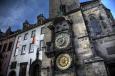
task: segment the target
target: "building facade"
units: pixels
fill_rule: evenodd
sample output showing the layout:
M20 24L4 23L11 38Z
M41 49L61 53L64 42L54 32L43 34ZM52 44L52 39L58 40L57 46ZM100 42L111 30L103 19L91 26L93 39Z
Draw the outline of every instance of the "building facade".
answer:
M53 5L49 8L54 8L49 12L52 13L51 11L55 11L59 9L61 9L60 10L62 14L61 15L55 12L53 12L55 18L50 26L48 27L51 32L51 41L50 39L46 40L47 49L46 54L49 58L51 58L52 63L51 65L51 69L53 69L52 74L50 75L55 76L114 76L115 74L115 68L114 61L115 57L114 50L114 35L114 20L111 13L109 9L108 9L102 4L100 0L93 0L82 3L78 3L80 2L76 1L80 6L72 8L69 9L69 11L65 8L66 6L62 8L60 8L63 4L64 1L61 1L61 4L55 4L58 2L52 1L51 2ZM71 2L74 2L74 0L71 0ZM68 1L70 0L66 0Z
M39 59L42 60L42 52L41 52L44 42L43 37L44 39L44 33L43 35L42 30L45 25L41 25L43 26L38 26L35 28L33 28L29 30L24 31L17 35L16 38L14 45L12 54L10 62L8 69L8 71L7 76L13 76L11 75L16 76L29 76L29 69L31 65L36 58L37 49L39 48Z
M31 24L27 21L24 22L23 27L23 31L17 35L15 40L12 54L10 62L8 67L8 71L7 76L115 76L115 51L114 53L115 45L115 26L114 19L109 9L108 9L102 4L100 0L94 0L81 3L77 0L50 0L50 18L53 18L51 19L47 19L46 22L44 17L43 19L43 15L38 16L37 19L38 19L36 24Z
M0 76L6 76L8 67L9 66L9 62L11 57L13 46L15 39L17 33L15 33L11 32L11 31L10 27L6 32L7 33L2 33L2 37L0 39ZM4 35L4 36L3 37L3 35Z
M65 13L66 11L67 13L72 11L73 10L77 8L79 8L80 5L79 0L49 0L49 16L50 18L54 18Z

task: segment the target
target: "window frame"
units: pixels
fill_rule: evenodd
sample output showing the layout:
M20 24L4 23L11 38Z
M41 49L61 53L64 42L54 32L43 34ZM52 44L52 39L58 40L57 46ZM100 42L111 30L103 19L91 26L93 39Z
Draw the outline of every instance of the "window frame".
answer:
M40 49L41 51L44 47L45 49L45 41L44 40L40 40ZM43 41L43 45L42 43Z
M36 30L33 30L31 33L31 38L36 36ZM34 34L34 35L33 36L33 34Z
M24 45L22 46L21 55L25 55L26 53L27 52L23 53L25 50L26 52L26 45ZM24 51L23 49L24 47Z
M44 27L41 27L41 34L45 34L45 32L43 33L44 28L45 30L45 25Z
M25 33L24 36L24 40L27 40L28 33Z
M17 56L16 52L18 51L16 50L20 48L18 47L17 46L17 45L20 40L21 36L18 36L16 43L15 48L14 56Z
M18 49L20 48L15 48L14 56L15 56L19 55L17 53L17 49L20 50Z
M90 14L89 16L90 24L90 28L89 28L91 32L91 34L100 35L102 32L102 28L100 24L99 25L99 21L95 15L96 14ZM96 24L94 26L94 21ZM98 32L97 30L98 28ZM97 28L94 28L95 27Z
M33 43L30 43L29 47L29 53L33 53L34 52L34 48L33 51L30 51L31 49L31 45L35 46L34 45Z

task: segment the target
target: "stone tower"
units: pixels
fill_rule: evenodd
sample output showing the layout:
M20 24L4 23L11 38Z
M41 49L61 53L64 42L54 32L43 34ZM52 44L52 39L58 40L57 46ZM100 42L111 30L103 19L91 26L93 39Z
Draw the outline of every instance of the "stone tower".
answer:
M69 12L73 10L78 8L80 5L80 4L79 0L49 0L49 14L50 18L53 18L57 16L63 15L63 12L64 14Z

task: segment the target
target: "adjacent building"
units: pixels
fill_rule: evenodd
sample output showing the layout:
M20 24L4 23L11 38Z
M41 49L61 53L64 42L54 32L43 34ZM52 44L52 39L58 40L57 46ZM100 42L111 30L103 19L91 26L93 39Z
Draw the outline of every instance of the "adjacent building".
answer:
M16 36L18 32L12 32L10 26L5 33L2 33L0 40L0 76L6 76L7 75L7 71L9 64L10 59L11 57L13 46L15 39Z
M35 75L39 76L37 75L41 73L38 72L38 70L42 71L40 70L43 68L39 69L40 68L42 64L41 63L43 59L44 55L43 56L44 49L43 51L44 45L44 30L47 25L48 27L48 23L44 24L44 19L42 15L39 15L37 18L39 22L38 22L35 24L28 24L30 23L26 20L23 24L23 31L20 32L16 37L13 48L12 53L12 54L8 68L8 71L7 76L34 76L32 75L37 76ZM43 71L45 68L44 66ZM45 76L47 75L42 75Z

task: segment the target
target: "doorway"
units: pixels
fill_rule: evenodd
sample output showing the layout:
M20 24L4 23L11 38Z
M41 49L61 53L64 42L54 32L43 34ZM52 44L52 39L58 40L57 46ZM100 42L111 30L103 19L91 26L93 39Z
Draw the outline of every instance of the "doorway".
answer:
M15 71L11 71L8 76L16 76L16 72Z

